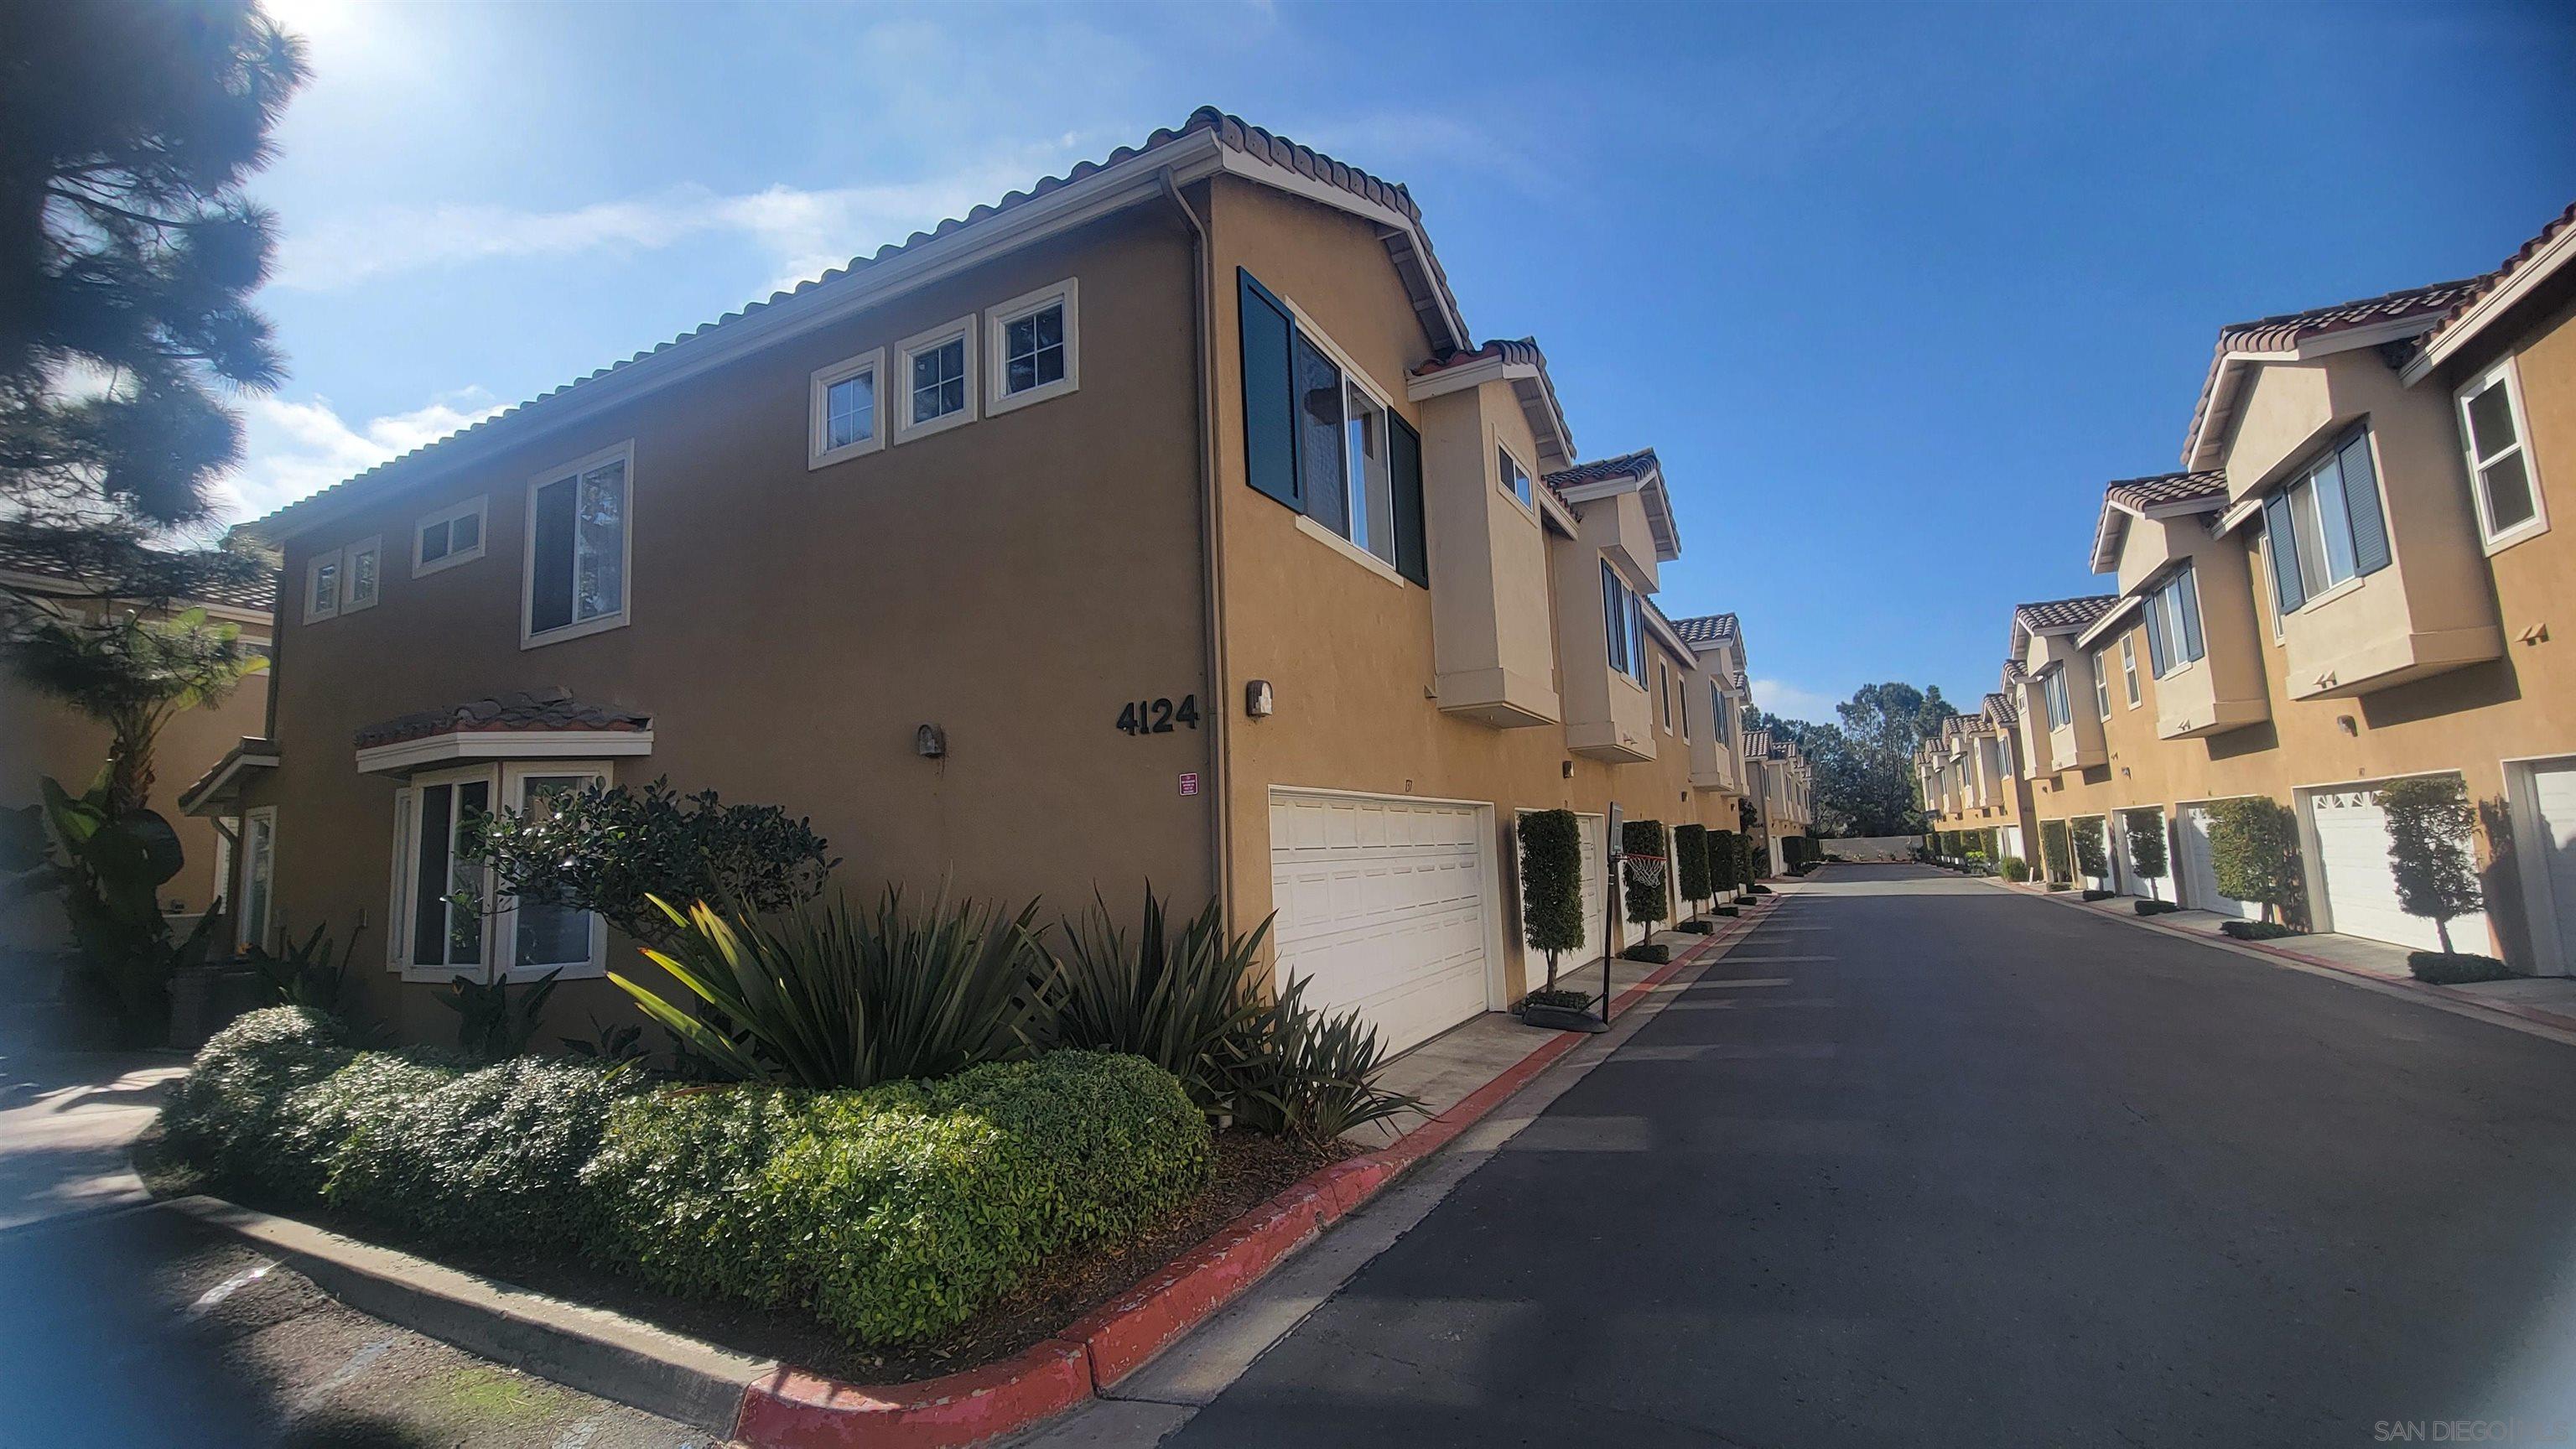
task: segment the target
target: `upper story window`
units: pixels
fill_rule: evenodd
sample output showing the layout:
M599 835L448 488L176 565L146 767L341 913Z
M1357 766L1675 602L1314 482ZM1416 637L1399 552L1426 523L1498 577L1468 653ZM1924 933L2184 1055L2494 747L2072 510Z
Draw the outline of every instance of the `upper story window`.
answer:
M555 642L618 627L628 622L628 569L631 542L630 497L632 446L630 442L538 475L529 486L527 566L524 588L523 647Z
M1069 279L1010 300L988 311L987 346L994 358L988 411L997 414L1078 390L1078 282Z
M2052 731L2068 727L2072 721L2071 707L2064 670L2060 667L2051 670L2041 677L2048 723Z
M314 556L308 563L303 621L309 624L371 607L378 601L381 581L381 537L372 537Z
M2107 721L2112 714L2112 701L2105 654L2097 649L2090 656L2097 709L2100 718Z
M1712 738L1720 747L1733 748L1728 699L1720 686L1713 681L1710 686L1710 698L1712 721Z
M1643 628L1641 599L1623 581L1606 559L1601 563L1607 660L1614 670L1631 678L1642 688L1646 681L1646 646Z
M413 575L417 577L482 558L489 497L480 497L425 516L415 524Z
M1242 347L1247 481L1256 489L1415 584L1427 584L1419 436L1353 363L1289 306L1244 272L1239 274L1238 297Z
M2387 567L2392 557L2368 431L2363 429L2340 442L2265 502L2265 542L2271 557L2277 604L2285 615L2339 586Z
M1508 448L1497 445L1498 484L1503 491L1514 498L1525 508L1534 508L1534 491L1530 473L1511 453Z
M895 372L897 385L895 441L900 442L971 422L975 416L976 398L971 382L975 369L976 327L971 315L908 338L896 346Z
M2128 708L2137 708L2141 702L2141 690L2136 658L2134 631L2123 631L2120 643L2121 664Z
M1669 666L1663 660L1657 659L1657 691L1666 734L1675 733L1672 684Z
M2195 568L2187 562L2146 596L2145 609L2151 664L2160 680L2205 657L2205 646L2198 603Z
M2482 534L2490 550L2547 529L2545 508L2528 446L2528 426L2519 391L2518 372L2510 359L2464 385L2457 397L2461 437Z
M809 470L877 451L883 445L880 401L883 349L876 349L815 371L810 378L809 417Z

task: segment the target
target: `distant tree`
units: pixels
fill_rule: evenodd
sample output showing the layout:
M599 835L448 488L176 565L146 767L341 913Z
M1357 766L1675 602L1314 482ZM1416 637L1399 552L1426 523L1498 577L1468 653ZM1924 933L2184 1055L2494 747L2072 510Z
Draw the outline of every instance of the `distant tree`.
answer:
M2433 920L2443 954L2455 952L2447 922L2479 911L2485 902L2469 847L2477 816L2458 775L2412 777L2388 784L2380 793L2388 824L2390 856L2401 907L2410 914Z
M1571 811L1561 809L1533 812L1520 817L1522 907L1527 945L1545 955L1547 988L1554 988L1560 954L1581 947L1584 936L1580 823Z
M2252 796L2222 800L2208 808L2211 861L2218 891L2233 899L2261 903L2266 922L2298 916L2304 888L2295 815L2287 806L2268 797Z
M1912 761L1924 740L1938 735L1944 721L1957 713L1941 696L1937 687L1921 690L1905 683L1866 684L1836 710L1840 723L1818 723L1747 711L1747 726L1798 744L1814 770L1813 802L1818 835L1909 835L1922 833L1927 825Z
M2161 813L2153 810L2134 810L2125 813L2122 818L2128 841L2130 862L2137 875L2149 883L2152 898L2161 899L2156 883L2166 875L2169 861Z
M211 479L241 456L240 420L218 399L218 389L266 390L284 375L267 321L246 301L269 273L275 222L240 189L273 155L269 131L307 75L301 47L246 0L56 0L0 6L0 506L76 585L12 586L12 593L166 600L202 592L204 575L249 577L257 566L217 551L154 551L152 540L212 520Z

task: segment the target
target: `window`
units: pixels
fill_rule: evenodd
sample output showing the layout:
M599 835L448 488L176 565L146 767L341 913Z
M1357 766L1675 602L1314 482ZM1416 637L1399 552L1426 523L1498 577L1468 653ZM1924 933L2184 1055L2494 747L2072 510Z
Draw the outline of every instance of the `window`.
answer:
M371 607L378 601L381 581L381 537L372 537L314 557L308 563L304 622L317 622Z
M1646 685L1646 647L1643 628L1641 599L1620 578L1607 559L1601 562L1607 659L1613 670L1629 677L1642 688Z
M523 647L571 639L628 623L627 577L630 546L631 442L536 476L529 489Z
M1714 741L1722 747L1733 748L1733 736L1730 729L1728 701L1721 687L1712 681L1710 688L1710 699Z
M2141 702L2141 691L2136 659L2134 631L2123 631L2120 643L2121 664L2128 708L2137 708Z
M478 559L483 556L488 497L479 497L425 517L416 524L413 573L417 577Z
M2151 664L2158 679L2164 678L2205 657L2205 643L2197 601L2196 570L2188 561L2147 595L2145 606Z
M988 348L994 359L988 412L996 415L1078 389L1078 283L1070 279L1008 301L988 311Z
M344 614L373 606L378 601L381 581L381 537L371 537L347 548L344 552L346 564L345 595L340 608Z
M2331 447L2319 461L2265 501L2265 536L2272 559L2276 597L2283 612L2294 613L2321 594L2386 567L2392 558L2366 429Z
M1670 735L1675 732L1671 678L1669 667L1663 660L1657 659L1657 689L1665 732Z
M1394 554L1394 540L1391 468L1388 455L1386 410L1354 381L1345 387L1344 429L1347 445L1346 472L1349 488L1350 540L1392 565Z
M2112 703L2105 653L2096 649L2090 656L2097 709L2100 718L2107 721L2111 717Z
M809 394L809 471L879 450L882 446L879 378L884 350L876 349L811 373Z
M604 968L605 925L598 916L545 900L497 897L489 871L467 854L474 827L496 804L524 813L543 813L550 797L608 782L607 766L547 761L417 775L396 797L392 901L393 965L413 979L445 981L462 974L478 981L513 976L524 980L559 970L568 975L596 974Z
M309 623L334 618L339 613L343 567L341 551L333 550L313 558L308 565L308 570L304 621Z
M266 948L270 939L269 926L273 893L276 828L276 807L257 807L245 813L243 829L241 907L238 915L237 940L241 949Z
M896 376L898 389L895 441L899 443L973 421L975 414L975 395L970 383L975 367L975 325L971 316L911 337L897 346Z
M1498 481L1502 491L1516 499L1524 508L1535 508L1533 486L1529 471L1505 448L1497 446Z
M2547 529L2547 524L2527 442L2528 432L2515 364L2509 360L2468 383L2458 394L2459 424L2483 538L2492 548Z
M2062 667L2050 671L2043 676L2042 682L2048 722L2052 731L2068 727L2071 723L2071 706L2064 673Z

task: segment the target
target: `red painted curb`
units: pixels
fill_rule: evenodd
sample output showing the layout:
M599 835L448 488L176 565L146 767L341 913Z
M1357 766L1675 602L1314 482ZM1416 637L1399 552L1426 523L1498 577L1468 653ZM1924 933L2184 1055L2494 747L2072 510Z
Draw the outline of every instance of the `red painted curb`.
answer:
M1562 1032L1541 1043L1470 1095L1385 1147L1322 1168L1240 1216L1153 1276L1029 1351L984 1367L905 1385L861 1386L784 1368L747 1386L734 1436L765 1449L961 1449L1029 1426L1066 1410L1121 1381L1260 1280L1297 1248L1377 1195L1421 1159L1444 1147L1585 1039ZM1614 1018L1691 962L1741 938L1780 898L1772 894L1727 929L1711 935L1623 991L1611 1005Z

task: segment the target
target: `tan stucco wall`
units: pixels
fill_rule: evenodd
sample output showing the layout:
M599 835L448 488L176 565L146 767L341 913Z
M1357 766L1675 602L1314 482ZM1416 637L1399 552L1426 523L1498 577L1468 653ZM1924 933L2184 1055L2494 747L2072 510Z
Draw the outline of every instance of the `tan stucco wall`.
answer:
M651 758L618 763L621 781L667 773L676 786L807 813L843 860L836 881L863 902L888 882L1075 911L1098 889L1129 911L1147 880L1185 909L1211 893L1209 795L1181 796L1180 776L1210 770L1208 729L1132 738L1112 727L1124 701L1196 695L1201 714L1226 707L1205 681L1188 233L1169 209L1134 209L537 440L289 542L286 577L299 582L312 552L380 532L388 553L380 605L307 627L288 609L275 736L285 763L262 796L281 805L276 901L289 926L364 924L361 1014L392 1019L408 1037L443 1039L454 1018L384 970L393 780L355 772L351 737L370 722L511 689L563 685L583 699L651 710L657 739ZM1071 276L1080 279L1080 390L810 472L806 466L810 371ZM524 522L532 474L633 438L631 626L527 651L519 648ZM415 518L478 494L490 495L486 557L415 580L407 552ZM622 1001L605 982L561 990L555 1020L568 1032ZM945 760L917 757L913 732L927 722L947 731ZM612 968L636 964L625 941L610 942Z

